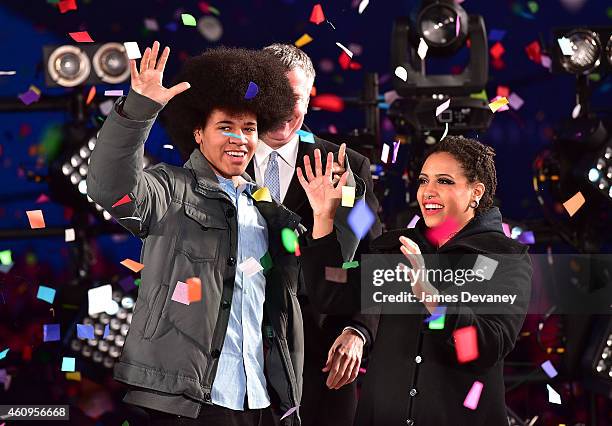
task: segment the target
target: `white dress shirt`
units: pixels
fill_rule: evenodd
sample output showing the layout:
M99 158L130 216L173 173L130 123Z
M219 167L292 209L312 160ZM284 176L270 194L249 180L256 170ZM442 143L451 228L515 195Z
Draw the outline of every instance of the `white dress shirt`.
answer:
M296 134L293 139L281 147L275 150L278 156L280 191L281 203L285 198L291 181L295 172L297 158L299 146L299 135ZM255 182L261 187L265 186L264 179L269 160L269 156L273 149L260 140L256 149L254 157Z

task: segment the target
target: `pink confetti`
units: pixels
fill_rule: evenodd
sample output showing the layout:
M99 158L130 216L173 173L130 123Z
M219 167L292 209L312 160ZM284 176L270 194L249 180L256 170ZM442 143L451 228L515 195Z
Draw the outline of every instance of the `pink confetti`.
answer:
M518 95L513 92L509 95L508 99L510 107L511 107L515 110L519 110L523 105L524 104L524 100Z
M455 341L455 346L458 362L463 364L474 360L478 358L479 354L476 328L473 326L469 326L458 329L453 332L453 337Z
M472 386L465 399L463 405L467 408L474 410L477 408L483 387L483 382L475 381Z
M407 228L411 229L415 227L417 223L420 219L420 216L416 215L415 215L407 226Z
M426 231L426 236L429 241L433 244L439 245L449 239L453 233L457 232L458 228L458 223L453 219L449 217L444 222L437 226L431 228Z
M282 416L280 420L282 420L287 417L294 413L297 409L298 409L299 405L290 409Z
M172 296L172 300L186 305L190 305L189 296L189 291L188 286L185 282L178 281Z

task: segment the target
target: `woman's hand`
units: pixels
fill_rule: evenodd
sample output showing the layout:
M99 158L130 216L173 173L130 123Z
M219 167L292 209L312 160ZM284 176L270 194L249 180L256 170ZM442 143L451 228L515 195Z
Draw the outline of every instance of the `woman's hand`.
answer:
M164 105L175 96L190 88L189 82L182 82L168 89L162 85L163 74L170 51L170 47L165 47L158 62L158 55L160 46L159 42L155 41L152 49L147 46L140 63L140 71L137 70L135 59L130 60L131 82L131 88L140 95L145 96L158 103Z
M416 272L414 276L419 278L411 286L413 294L421 300L428 296L438 295L437 289L428 281L426 271L425 262L419 247L413 240L403 236L399 238L402 245L400 249L411 265L413 270L417 271L421 271L417 276ZM428 310L432 314L437 306L437 302L424 302L423 303Z

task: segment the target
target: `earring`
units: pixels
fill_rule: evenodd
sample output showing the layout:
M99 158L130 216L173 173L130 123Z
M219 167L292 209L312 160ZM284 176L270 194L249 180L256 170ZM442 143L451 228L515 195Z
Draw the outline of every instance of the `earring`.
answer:
M479 207L479 200L477 199L473 200L472 200L469 205L471 208L476 209Z

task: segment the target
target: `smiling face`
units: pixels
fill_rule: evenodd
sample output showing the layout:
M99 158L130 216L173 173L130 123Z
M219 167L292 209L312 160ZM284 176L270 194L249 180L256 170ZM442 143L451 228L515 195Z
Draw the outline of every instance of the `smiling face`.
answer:
M474 200L480 200L485 191L485 186L481 182L469 183L465 175L460 162L452 155L446 152L436 152L426 159L419 176L419 185L417 193L418 202L427 227L431 228L439 226L449 220L457 224L459 230L474 217L474 209L468 206Z
M206 125L203 129L196 129L194 134L200 150L211 165L216 173L226 178L242 175L253 155L258 141L257 122L255 115L251 113L231 114L215 108L208 119ZM231 133L242 137L229 136L222 133Z
M269 146L274 149L278 149L293 139L297 131L302 127L309 103L313 82L300 67L296 67L287 73L288 79L293 90L296 95L297 99L291 119L282 124L281 126L269 132L262 136L262 140Z

